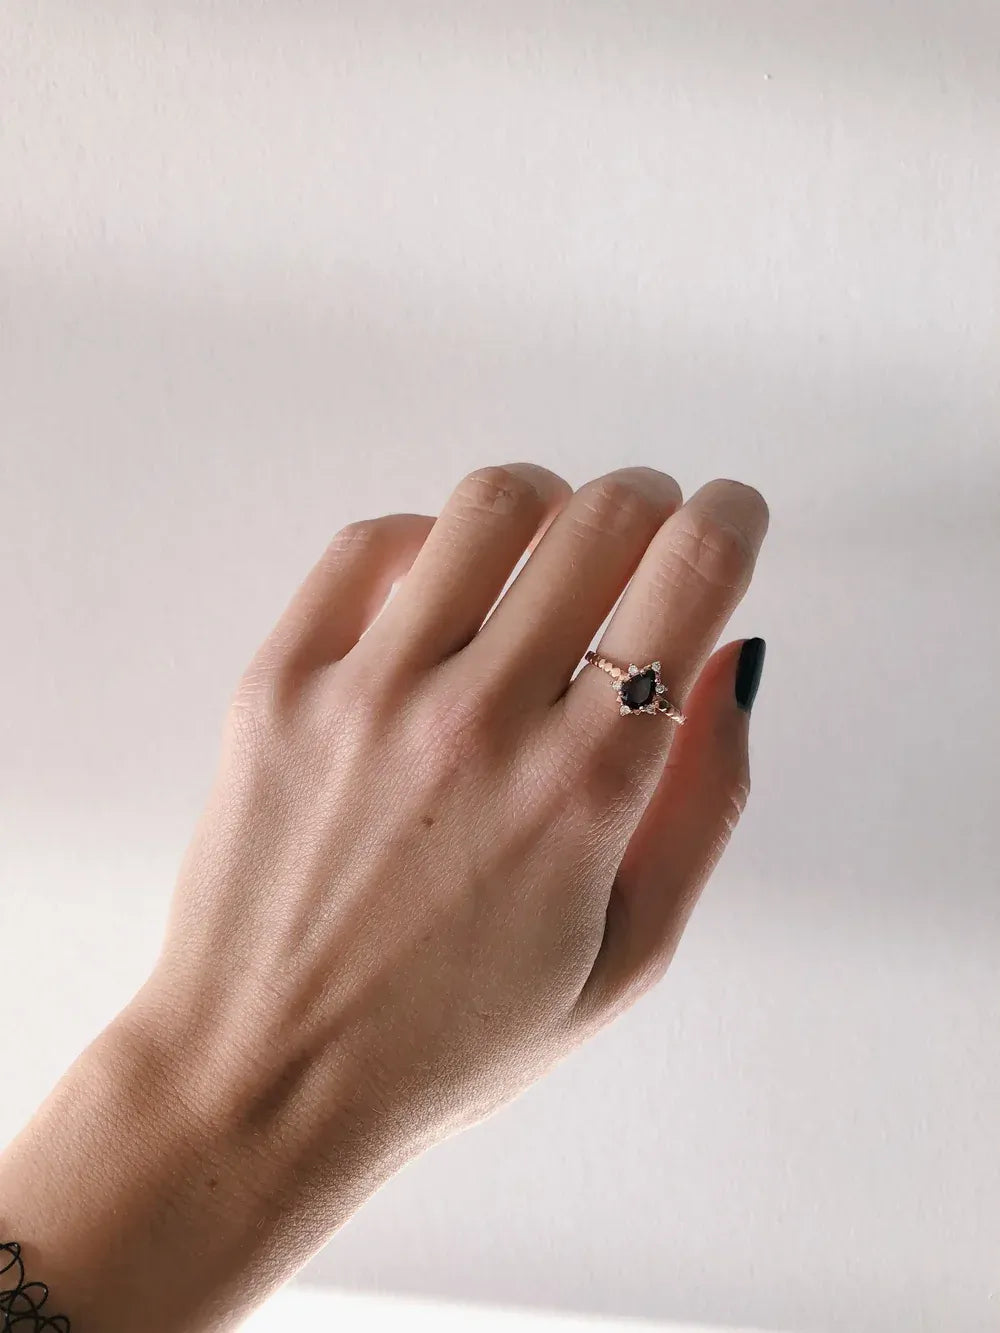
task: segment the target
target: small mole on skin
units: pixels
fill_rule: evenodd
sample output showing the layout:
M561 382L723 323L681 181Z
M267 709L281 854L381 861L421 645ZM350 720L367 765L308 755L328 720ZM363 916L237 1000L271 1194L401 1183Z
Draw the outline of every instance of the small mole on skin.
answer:
M217 1188L218 1184L218 1180L214 1178L210 1178L207 1183L208 1188L213 1191Z
M430 815L426 815L422 817L422 823L425 827L429 828L433 826L436 820Z

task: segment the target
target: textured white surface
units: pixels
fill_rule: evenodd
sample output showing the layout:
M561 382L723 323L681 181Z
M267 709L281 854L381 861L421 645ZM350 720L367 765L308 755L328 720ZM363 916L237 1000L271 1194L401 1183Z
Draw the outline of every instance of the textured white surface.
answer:
M392 508L435 508L456 476L478 462L530 455L579 480L617 462L657 463L691 487L715 474L750 479L769 495L774 520L758 583L732 630L766 635L770 652L754 723L755 799L665 984L622 1022L489 1124L443 1146L395 1179L309 1268L311 1281L510 1305L851 1333L982 1333L1000 1328L1000 842L996 825L1000 560L999 335L1000 9L988 3L708 3L262 2L6 5L0 12L0 603L3 607L0 829L5 988L21 1022L5 1037L0 1136L12 1132L67 1060L138 984L154 952L175 866L208 783L221 708L241 665L327 537L347 519Z

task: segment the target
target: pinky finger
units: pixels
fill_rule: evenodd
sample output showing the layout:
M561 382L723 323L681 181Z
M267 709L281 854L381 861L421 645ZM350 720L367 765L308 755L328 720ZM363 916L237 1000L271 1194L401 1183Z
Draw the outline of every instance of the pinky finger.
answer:
M661 978L670 962L695 903L725 849L749 796L748 719L763 660L764 640L756 639L732 643L716 652L704 668L686 704L687 725L674 738L667 767L626 850L610 896L603 944L577 1004L577 1017L585 1028L598 1028L635 1001Z

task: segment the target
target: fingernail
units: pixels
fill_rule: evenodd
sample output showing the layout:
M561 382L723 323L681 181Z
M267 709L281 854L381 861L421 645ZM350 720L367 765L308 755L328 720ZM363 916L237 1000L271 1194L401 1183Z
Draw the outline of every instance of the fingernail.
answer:
M735 696L738 707L744 711L750 713L757 693L762 673L766 647L765 639L757 637L745 641L740 652L735 679Z

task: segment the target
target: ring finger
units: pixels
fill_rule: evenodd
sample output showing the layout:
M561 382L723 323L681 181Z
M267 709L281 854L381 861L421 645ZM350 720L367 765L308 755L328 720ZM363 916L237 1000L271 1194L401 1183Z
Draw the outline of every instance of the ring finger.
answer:
M706 484L662 526L650 544L597 649L600 656L622 668L660 663L660 676L670 702L679 708L748 586L768 524L768 509L761 495L752 488L733 481L719 480ZM563 717L578 738L641 768L644 753L653 761L648 768L649 782L655 781L675 725L661 717L640 713L633 718L621 716L621 702L614 692L617 682L590 666L579 674L562 700Z

